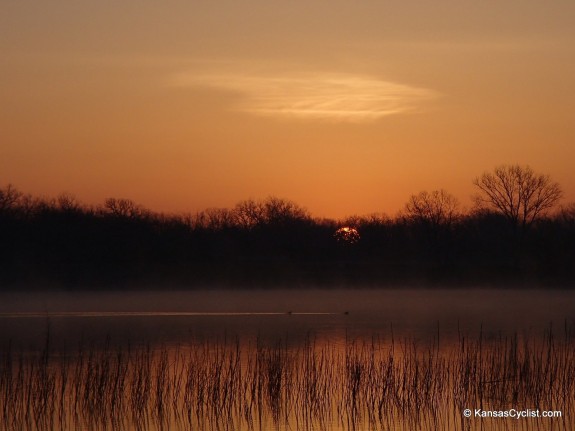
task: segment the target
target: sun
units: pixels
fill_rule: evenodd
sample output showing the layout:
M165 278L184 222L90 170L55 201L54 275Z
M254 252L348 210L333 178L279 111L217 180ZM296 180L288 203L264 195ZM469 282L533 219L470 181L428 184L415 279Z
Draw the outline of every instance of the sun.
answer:
M356 244L360 239L359 231L355 228L346 226L338 229L334 234L335 239L339 242L349 244Z

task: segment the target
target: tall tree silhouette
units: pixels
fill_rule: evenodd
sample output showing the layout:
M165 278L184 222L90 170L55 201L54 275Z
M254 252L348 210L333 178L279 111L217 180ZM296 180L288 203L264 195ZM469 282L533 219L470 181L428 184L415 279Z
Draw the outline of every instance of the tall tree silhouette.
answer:
M556 204L562 198L562 191L560 185L556 182L552 181L548 175L538 174L529 166L511 165L502 165L489 172L484 173L472 182L482 192L476 198L476 202L481 206L486 206L503 215L512 225L515 231L523 236L529 227L542 215Z

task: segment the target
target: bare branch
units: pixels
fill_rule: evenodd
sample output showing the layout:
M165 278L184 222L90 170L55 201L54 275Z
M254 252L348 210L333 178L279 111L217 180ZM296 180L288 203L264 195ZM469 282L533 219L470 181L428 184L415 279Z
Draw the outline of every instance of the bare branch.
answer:
M406 213L410 218L428 223L433 226L447 226L452 224L458 214L459 203L455 197L444 190L437 190L430 192L424 191L416 195L412 195L406 205Z
M493 173L487 172L474 180L473 184L479 188L482 193L479 198L479 202L491 208L505 216L514 226L519 227L523 230L527 229L530 225L556 204L562 198L562 191L558 183L552 181L548 175L536 174L529 166L509 165L503 165L494 169Z

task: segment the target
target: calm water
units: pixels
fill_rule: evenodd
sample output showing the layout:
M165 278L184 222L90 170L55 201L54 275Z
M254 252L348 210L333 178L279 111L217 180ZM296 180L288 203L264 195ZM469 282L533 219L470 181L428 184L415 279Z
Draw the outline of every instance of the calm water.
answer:
M575 387L566 381L575 377L573 330L575 323L575 292L531 290L360 290L140 292L134 293L0 294L0 340L3 356L0 377L0 407L4 414L2 429L39 429L87 427L93 429L354 429L575 429ZM562 410L562 418L544 419L465 418L461 413L464 408ZM80 385L83 392L71 388Z

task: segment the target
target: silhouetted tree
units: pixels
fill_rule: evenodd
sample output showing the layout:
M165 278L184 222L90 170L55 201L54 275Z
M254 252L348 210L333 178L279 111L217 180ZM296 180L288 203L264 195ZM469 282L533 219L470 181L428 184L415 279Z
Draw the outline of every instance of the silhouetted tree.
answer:
M234 212L225 208L209 208L196 214L194 224L197 227L212 230L220 230L233 227L236 225L236 216Z
M146 209L129 199L108 198L105 202L104 207L108 212L114 216L121 218L127 218L132 219L143 218L150 213Z
M522 236L530 226L542 215L556 204L562 198L562 191L558 183L552 181L548 175L537 174L529 166L511 165L505 165L495 168L493 172L486 172L472 182L482 193L475 198L479 206L486 206L503 215L512 225L515 231L519 230Z
M270 225L277 226L312 220L310 216L306 210L290 200L283 199L271 196L261 201L247 200L240 202L235 206L234 211L237 223L244 228L251 228L255 226Z
M459 204L457 198L442 189L429 192L423 191L416 195L412 195L406 205L405 209L409 218L415 221L427 224L433 227L446 226L450 226L455 220L458 215L458 210Z
M575 228L575 203L570 203L569 205L563 206L559 212L559 217L562 223L571 228Z
M575 204L565 206L552 217L540 217L550 204L543 202L532 217L529 241L520 243L510 239L509 223L501 210L484 202L483 208L463 215L459 213L457 201L445 191L424 192L411 196L402 216L391 219L382 215L351 217L345 220L312 219L306 210L291 201L274 197L240 202L232 209L209 209L194 215L167 215L154 213L127 199L109 199L99 208L81 205L73 196L65 194L53 199L36 198L9 186L0 189L0 289L10 285L49 286L67 286L80 289L100 286L161 285L165 283L194 286L206 286L219 284L276 286L280 283L296 284L373 283L379 285L395 285L407 282L456 283L482 283L537 282L573 285L575 274L572 263L575 258ZM356 242L353 227L362 239ZM534 195L546 192L535 187Z
M447 264L452 253L451 232L454 223L459 216L459 204L457 198L442 189L430 192L424 191L410 197L405 207L408 223L415 237L414 246L418 248L424 246L424 262L428 264L432 262L436 265L443 265Z
M75 196L69 193L61 193L56 199L56 205L58 209L64 212L69 213L77 213L82 211L82 206Z
M24 195L19 191L12 185L8 184L4 189L0 189L0 212L8 210L14 208L18 202Z
M264 208L261 202L257 202L252 199L248 199L240 202L235 206L234 211L235 216L237 222L241 227L249 229L257 225L262 224L265 220Z
M307 211L292 201L275 197L270 197L262 202L266 224L274 225L287 225L295 223L307 221L311 219Z

